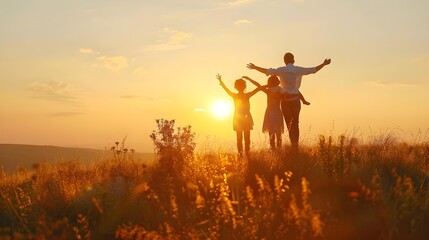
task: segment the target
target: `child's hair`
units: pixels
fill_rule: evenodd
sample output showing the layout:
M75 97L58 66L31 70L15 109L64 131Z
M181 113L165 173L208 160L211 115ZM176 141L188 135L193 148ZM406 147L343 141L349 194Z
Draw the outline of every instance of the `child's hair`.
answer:
M239 90L243 90L244 91L246 87L246 81L245 81L242 79L237 79L234 84L235 89L241 91Z
M271 75L268 79L267 83L269 87L274 87L279 85L280 83L280 81L277 76L273 75Z

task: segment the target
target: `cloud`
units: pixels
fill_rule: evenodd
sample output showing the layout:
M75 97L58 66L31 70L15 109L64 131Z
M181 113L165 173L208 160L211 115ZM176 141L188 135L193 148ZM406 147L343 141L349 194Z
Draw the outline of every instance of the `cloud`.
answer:
M245 19L241 19L236 21L233 23L236 25L248 24L253 23L249 20Z
M79 51L84 54L91 55L99 55L96 58L97 64L96 62L93 66L104 68L108 69L115 72L119 71L127 67L128 65L128 59L122 56L112 56L114 57L105 56L101 55L101 53L92 49L93 48L80 48Z
M79 112L55 112L57 113L53 113L49 114L49 116L60 117L66 117L73 116L82 115L85 113Z
M79 51L84 54L99 54L99 52L97 52L90 48L80 48Z
M152 97L144 97L137 95L121 95L123 96L119 96L119 98L130 100L139 99L143 99L145 101L152 101L156 100Z
M241 7L242 6L254 3L255 2L260 1L262 0L230 0L228 1L224 1L220 3L220 9L231 8Z
M235 7L236 7L248 4L255 2L257 1L255 0L235 0L233 1L229 1L226 3L225 4L226 6Z
M27 90L33 93L33 97L36 98L50 101L70 103L77 103L77 98L74 93L74 91L70 85L60 81L50 81L48 82L35 82L27 86Z
M143 67L139 67L135 69L134 72L135 73L142 75L144 75L148 73L148 71Z
M173 30L171 30L168 28L164 28L163 31L169 34L169 38L168 43L171 44L180 44L191 37L192 35L192 33L181 32Z
M184 44L187 40L191 38L193 34L192 33L182 32L168 28L164 28L161 32L161 39L155 44L149 45L145 47L144 47L143 51L147 52L150 51L171 51L185 48L187 45Z
M97 66L108 69L115 72L119 71L127 67L128 66L128 62L126 58L121 56L108 57L106 56L99 56L101 57L97 57L98 63L95 65Z
M135 99L140 97L141 96L133 95L124 95L120 96L120 98L127 99Z
M411 87L416 85L412 83L395 82L391 81L384 81L378 80L380 81L366 81L367 84L374 86L384 86L401 87Z

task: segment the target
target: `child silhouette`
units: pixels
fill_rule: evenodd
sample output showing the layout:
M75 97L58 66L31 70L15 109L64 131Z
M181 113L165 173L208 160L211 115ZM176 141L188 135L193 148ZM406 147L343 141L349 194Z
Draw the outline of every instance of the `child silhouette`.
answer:
M227 94L233 98L235 107L233 119L233 130L236 131L237 145L237 149L240 156L244 155L243 154L243 135L244 137L244 152L247 156L249 154L250 146L250 132L253 128L253 121L252 116L250 112L250 98L255 94L263 88L259 87L250 92L245 92L246 86L246 82L242 79L237 79L234 84L234 86L238 93L233 93L226 87L221 78L221 75L217 74L216 77L219 81L220 84Z

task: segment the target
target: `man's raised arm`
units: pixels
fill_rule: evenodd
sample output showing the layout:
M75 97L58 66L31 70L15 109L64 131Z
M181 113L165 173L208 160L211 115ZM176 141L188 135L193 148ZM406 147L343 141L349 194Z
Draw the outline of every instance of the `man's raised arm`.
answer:
M316 68L316 72L320 70L325 66L330 64L331 63L331 59L325 59L323 63L315 67Z
M267 69L265 68L259 67L253 64L254 63L249 63L248 65L247 63L247 68L252 69L254 69L264 74L268 75L267 73Z

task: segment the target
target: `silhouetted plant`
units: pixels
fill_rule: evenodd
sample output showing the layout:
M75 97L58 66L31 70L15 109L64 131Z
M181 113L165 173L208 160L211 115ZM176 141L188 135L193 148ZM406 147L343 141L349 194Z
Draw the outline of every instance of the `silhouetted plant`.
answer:
M134 149L130 149L130 150L126 147L125 146L125 142L127 137L125 137L122 141L121 143L117 141L114 146L111 147L111 150L113 154L113 160L116 161L123 161L129 159L133 160L135 151Z
M154 144L156 152L159 156L159 162L162 168L169 170L175 169L180 170L183 165L183 161L193 156L193 153L196 145L194 141L195 134L191 130L191 126L189 125L182 128L178 127L176 132L174 128L175 120L156 119L158 129L153 131L150 137Z
M318 150L321 161L322 167L326 174L330 176L333 176L334 172L334 167L333 154L334 156L333 150L334 152L333 145L333 141L331 136L328 137L328 140L326 140L325 136L321 135L320 134L319 139Z
M357 143L355 138L348 139L343 135L338 136L338 144L334 143L333 136L326 137L320 134L318 145L318 156L320 160L321 165L326 174L330 176L340 177L349 172L351 167L352 162L354 161L356 148Z
M165 216L168 218L170 223L178 223L183 216L184 218L188 208L192 209L192 205L188 204L191 200L190 196L187 193L187 181L184 176L184 170L185 161L189 160L193 158L194 149L196 145L194 141L195 134L191 130L191 126L180 128L175 129L175 120L156 119L158 129L153 131L150 137L154 144L157 155L158 164L151 173L150 186L155 189L158 196L161 201L166 212Z

